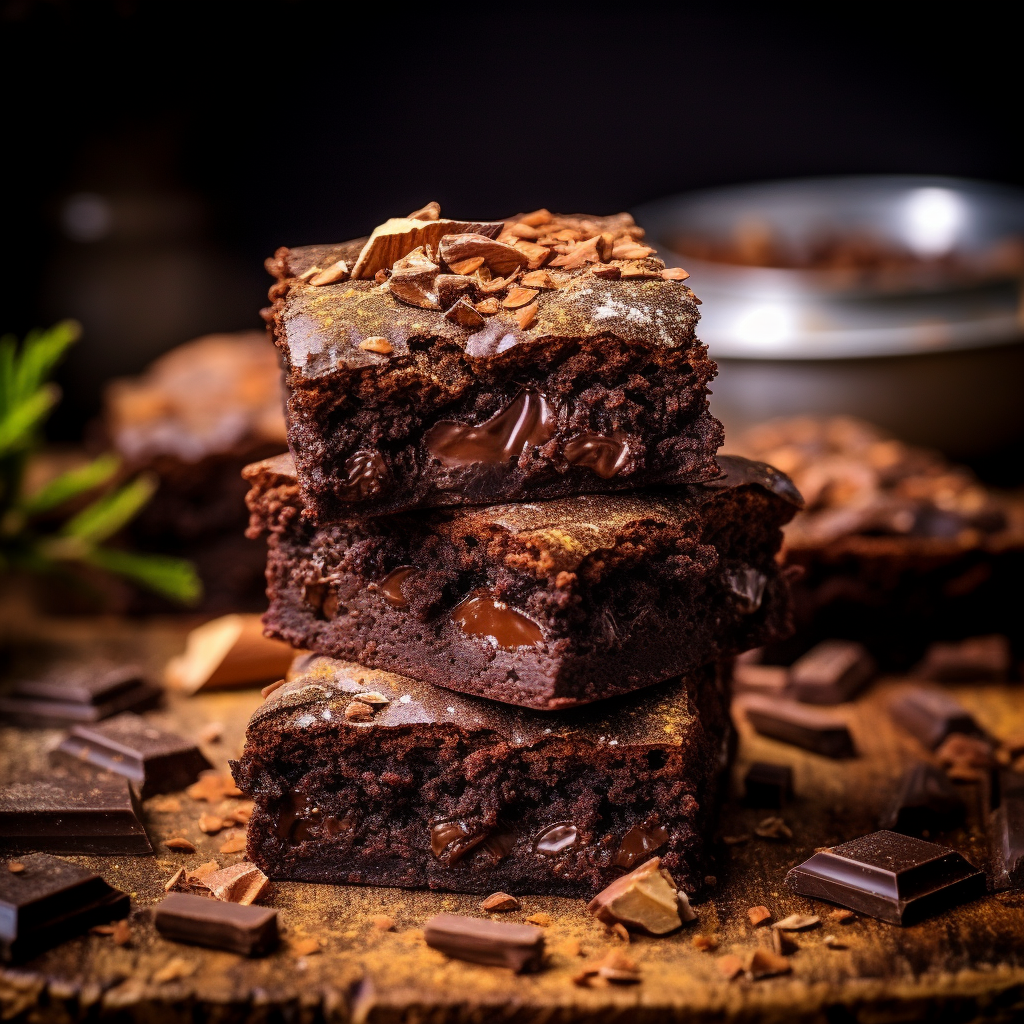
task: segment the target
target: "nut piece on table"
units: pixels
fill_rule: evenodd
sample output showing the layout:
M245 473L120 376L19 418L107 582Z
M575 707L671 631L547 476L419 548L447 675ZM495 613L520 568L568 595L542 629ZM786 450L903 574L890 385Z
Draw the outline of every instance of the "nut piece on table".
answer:
M684 921L694 920L696 916L690 907L686 895L677 889L669 872L660 867L660 857L655 857L610 884L591 901L587 908L590 913L607 925L621 924L630 929L653 935L664 935L680 927Z
M172 658L167 665L164 676L169 685L189 694L208 688L241 686L265 682L285 674L295 654L294 650L285 643L264 637L261 617L256 614L229 614L206 623L189 632L184 654Z

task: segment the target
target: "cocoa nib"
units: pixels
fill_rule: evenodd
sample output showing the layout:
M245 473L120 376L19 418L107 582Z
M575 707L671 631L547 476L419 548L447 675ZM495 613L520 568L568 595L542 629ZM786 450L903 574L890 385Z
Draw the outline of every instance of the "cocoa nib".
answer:
M425 309L439 309L439 303L434 284L440 269L437 264L428 259L422 246L399 259L392 267L392 273L386 287L401 301Z
M504 277L512 274L529 262L528 258L516 248L512 246L481 234L468 232L466 233L445 235L438 243L440 257L450 267L481 256L485 265L495 274Z

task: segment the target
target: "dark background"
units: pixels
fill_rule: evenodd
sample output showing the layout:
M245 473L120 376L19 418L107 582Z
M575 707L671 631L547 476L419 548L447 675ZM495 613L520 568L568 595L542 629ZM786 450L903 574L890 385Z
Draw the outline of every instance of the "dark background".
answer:
M953 17L932 6L849 6L841 17L767 6L706 9L647 5L461 5L408 13L405 5L292 3L6 3L1 21L5 143L3 329L19 332L69 315L82 320L86 333L62 371L66 398L51 426L55 437L74 437L97 408L102 382L113 374L136 372L167 347L204 332L258 327L267 282L261 262L277 245L339 240L366 233L378 222L437 198L450 216L494 217L544 205L562 211L612 212L664 194L707 185L776 177L852 172L927 172L1024 183L1018 135L1021 94L1016 33L994 6L962 8ZM94 220L70 225L69 199L84 194ZM108 221L95 223L96 195Z

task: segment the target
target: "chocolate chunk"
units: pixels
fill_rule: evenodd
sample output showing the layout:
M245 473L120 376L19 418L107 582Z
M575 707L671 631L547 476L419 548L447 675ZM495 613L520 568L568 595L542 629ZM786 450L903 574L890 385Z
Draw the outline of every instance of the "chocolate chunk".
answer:
M990 836L992 846L995 889L1024 888L1024 775L1005 771L1000 778L1000 804L992 814Z
M343 469L343 478L336 486L336 492L339 499L344 501L357 502L379 495L386 490L390 480L390 471L384 457L378 452L370 450L358 450L345 461Z
M540 832L535 841L534 848L537 852L547 856L554 856L575 845L578 839L578 829L570 822L560 822L546 827Z
M726 584L735 597L737 606L741 614L749 615L759 610L763 601L768 578L765 574L748 566L744 566L725 573L725 580Z
M926 679L944 682L973 681L1001 681L1006 679L1011 663L1011 653L1009 639L1001 634L968 638L959 642L951 643L937 642L930 645L922 661L915 670L915 674Z
M160 698L160 690L146 682L138 666L122 666L100 662L89 664L58 664L38 678L17 681L10 692L0 697L0 715L20 725L35 727L56 727L100 721L126 710L142 710L154 706Z
M782 498L799 509L804 507L803 497L787 475L769 464L753 460L741 456L717 455L717 461L721 472L718 477L706 483L705 486L716 488L728 488L752 484L760 486Z
M901 778L893 803L881 822L883 828L907 834L918 835L924 832L939 832L958 827L965 819L966 807L961 797L944 772L929 764L923 762L911 766Z
M880 831L816 854L787 873L786 884L800 894L837 903L889 923L903 925L912 923L959 903L984 895L986 877L957 852L916 838L889 831Z
M450 914L439 914L428 921L424 929L426 944L451 957L491 966L507 967L518 973L537 970L542 966L544 951L544 935L540 928L527 925L508 924Z
M597 895L588 905L588 912L607 925L622 924L628 929L654 935L664 935L682 926L683 920L692 920L695 916L684 893L679 892L672 877L666 869L660 867L660 858L654 857L631 872L614 881Z
M628 464L630 452L628 443L624 435L616 431L610 437L588 432L576 435L566 441L563 450L563 455L570 464L585 466L591 469L602 479L610 479L618 474Z
M528 445L539 446L545 444L555 433L556 411L538 391L529 388L521 391L509 404L478 426L441 421L427 431L424 441L429 452L447 467L471 466L482 463L501 464L519 456Z
M890 713L895 722L908 731L929 748L934 749L951 733L980 734L981 730L968 711L953 698L941 690L917 688L905 690L892 699L889 706Z
M733 687L736 693L758 693L780 697L789 694L789 673L786 667L774 665L764 665L737 661L733 669Z
M402 590L402 583L418 570L413 566L408 565L398 567L392 571L377 584L372 584L373 588L380 592L387 602L393 607L399 609L407 608L409 603Z
M0 853L27 850L89 854L134 855L153 854L153 849L141 822L135 796L127 779L117 777L87 781L70 780L59 783L41 780L11 784L0 791Z
M614 865L630 870L637 862L668 843L669 833L665 828L659 825L637 825L632 826L624 835L613 860Z
M194 742L178 735L155 728L138 715L127 713L95 726L75 726L50 756L56 761L76 764L85 762L124 776L134 783L143 798L159 793L181 790L195 781L201 771L211 769L212 765L200 752Z
M833 639L821 642L794 662L788 673L793 694L800 701L817 704L835 704L850 700L875 673L875 662L865 647L854 641Z
M540 627L526 616L484 591L480 591L471 595L454 608L451 613L452 620L468 635L484 637L496 646L509 650L542 643L544 638Z
M226 902L195 895L173 892L166 896L154 910L154 924L160 935L167 939L226 950L248 956L260 956L272 950L278 940L277 913L272 909Z
M744 777L745 801L751 807L779 809L782 805L793 796L793 775L791 766L760 762L753 762Z
M744 707L749 721L755 730L763 735L833 758L843 758L857 756L852 739L844 721L832 715L790 700L774 699L759 695L753 695L744 698Z
M44 854L33 854L21 858L22 869L16 872L0 871L0 960L7 962L26 959L45 949L58 944L99 924L126 917L130 908L129 896L110 886L98 875L87 869Z

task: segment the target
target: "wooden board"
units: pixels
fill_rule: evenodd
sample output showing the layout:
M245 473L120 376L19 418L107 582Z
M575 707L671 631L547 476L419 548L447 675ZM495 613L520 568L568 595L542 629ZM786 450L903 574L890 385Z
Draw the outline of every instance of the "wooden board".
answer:
M5 1021L334 1021L684 1021L1018 1021L1024 1019L1024 890L990 896L903 930L861 917L846 926L829 921L830 906L793 895L782 885L785 871L818 848L872 831L903 766L926 752L891 725L882 707L899 680L881 680L854 704L843 706L862 755L851 762L835 762L753 735L739 715L740 741L732 788L752 759L792 764L798 798L782 813L795 835L790 843L757 839L730 846L720 843L714 896L696 907L698 921L666 939L634 938L628 950L643 970L641 985L585 990L570 981L584 962L623 945L585 913L583 901L523 896L523 910L503 919L520 921L537 911L549 914L547 969L526 977L450 960L424 945L421 925L438 910L478 914L475 897L388 889L277 883L267 903L278 909L285 936L279 950L262 961L170 943L155 935L148 910L163 896L163 884L177 867L217 860L224 866L244 856L219 854L223 836L206 836L198 829L198 816L211 807L180 794L180 812L159 812L160 797L146 802L147 826L155 845L176 834L194 841L199 852L186 856L160 848L154 858L67 858L90 866L132 896L131 945L121 948L99 935L77 938L22 965L0 970L0 1016ZM41 653L83 656L99 653L142 661L157 674L168 656L181 650L188 623L172 620L130 622L114 619L38 620L8 615L5 630L11 667ZM821 912L826 927L799 935L791 976L759 981L721 979L714 961L727 952L743 956L770 939L769 931L750 927L745 909L761 903L779 917L795 912ZM224 722L223 741L203 747L218 767L239 753L248 716L261 700L257 691L169 698L166 708L152 714L158 724L193 735L209 721ZM1006 734L1024 729L1024 688L981 684L952 690L993 733ZM0 780L48 769L46 754L61 732L4 728L0 730ZM734 797L724 809L717 835L748 835L766 812L743 808ZM970 827L944 838L980 866L988 862L986 843L977 811ZM298 956L290 943L311 936L322 941L319 955ZM701 952L691 942L695 934L718 936L718 952ZM372 919L383 914L395 920L394 931L381 931ZM822 939L832 933L849 948L832 951ZM160 971L181 976L160 982Z

